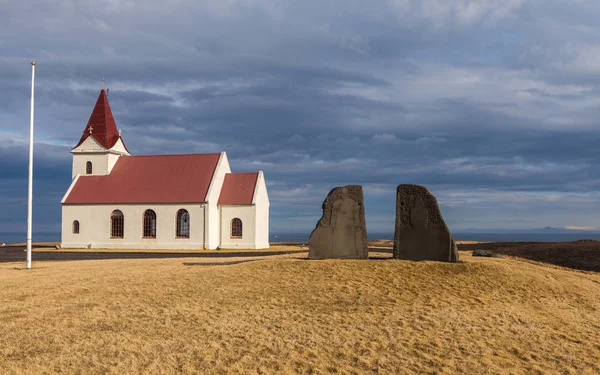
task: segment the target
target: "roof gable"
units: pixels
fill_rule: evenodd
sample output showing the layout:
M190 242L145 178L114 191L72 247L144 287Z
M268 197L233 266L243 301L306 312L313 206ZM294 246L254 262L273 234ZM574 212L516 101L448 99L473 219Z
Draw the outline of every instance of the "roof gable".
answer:
M75 148L79 148L78 152L81 151L101 151L106 152L107 150L103 145L99 143L100 142L93 137L86 136L73 150L75 150Z
M111 151L124 154L130 154L125 145L122 138L119 138L111 149Z
M133 203L197 203L206 201L206 195L221 154L188 154L182 155L121 156L109 175L99 176L80 176L64 201L65 204Z
M229 173L225 175L224 181L218 202L218 204L225 205L237 205L252 204L258 176L258 172L251 172L249 173Z

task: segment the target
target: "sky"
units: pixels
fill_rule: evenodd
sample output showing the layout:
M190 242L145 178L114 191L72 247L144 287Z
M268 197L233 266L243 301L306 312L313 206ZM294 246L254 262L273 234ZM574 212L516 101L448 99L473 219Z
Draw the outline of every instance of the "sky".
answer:
M34 232L60 232L61 200L71 181L71 148L77 143L92 111L104 76L113 114L129 150L135 155L227 152L233 172L263 170L271 200L271 233L310 233L321 215L321 204L331 188L348 184L363 185L368 232L394 232L396 186L405 183L424 184L437 198L447 225L454 231L540 228L545 226L600 228L600 126L600 2L581 0L389 0L367 1L189 0L167 1L140 0L80 1L0 0L0 233L26 231L28 139L31 61L36 60L34 204Z

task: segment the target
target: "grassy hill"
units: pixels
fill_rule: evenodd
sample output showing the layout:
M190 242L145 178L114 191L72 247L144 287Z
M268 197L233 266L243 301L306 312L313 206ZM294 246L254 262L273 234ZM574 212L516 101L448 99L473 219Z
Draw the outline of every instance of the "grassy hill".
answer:
M501 242L479 243L467 243L458 245L459 250L472 250L477 249L490 250L497 253L556 265L581 270L600 272L600 241L592 240L579 240L570 242Z
M462 264L415 262L382 259L363 261L305 261L306 253L261 258L116 260L35 263L32 271L23 270L23 264L0 263L0 373L222 373L298 373L533 374L537 373L600 374L600 274L581 272L512 259L473 258L461 251ZM390 254L371 254L380 258Z

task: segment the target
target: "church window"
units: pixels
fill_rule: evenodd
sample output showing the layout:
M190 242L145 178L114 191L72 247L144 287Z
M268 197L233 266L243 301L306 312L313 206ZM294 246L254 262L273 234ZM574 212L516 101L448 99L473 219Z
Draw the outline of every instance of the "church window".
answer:
M75 220L74 222L73 220L73 225L72 230L73 234L79 234L80 228L80 226L79 221Z
M152 210L147 210L144 212L143 219L143 237L146 238L156 238L156 213Z
M92 163L91 161L87 161L86 164L86 174L92 174L93 169L92 168Z
M231 222L231 238L242 238L242 223L241 219L237 218L234 218Z
M123 213L119 210L116 210L111 213L111 232L110 234L111 238L123 238L124 236L124 217Z
M177 213L176 222L176 237L181 238L190 238L190 230L189 215L188 211L184 209L180 209Z

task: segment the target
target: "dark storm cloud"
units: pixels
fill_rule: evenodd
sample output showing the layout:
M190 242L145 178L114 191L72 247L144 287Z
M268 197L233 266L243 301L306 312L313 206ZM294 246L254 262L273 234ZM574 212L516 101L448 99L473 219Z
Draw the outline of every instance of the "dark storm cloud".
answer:
M332 2L233 1L221 2L42 2L23 1L1 6L0 19L0 95L1 225L8 231L24 229L30 60L37 59L36 96L36 224L57 231L60 221L60 200L70 181L70 148L78 141L99 92L101 76L106 78L112 110L129 149L135 154L227 151L234 171L265 170L271 199L272 230L310 231L318 217L321 201L332 186L356 182L365 185L368 226L373 232L392 230L395 186L400 183L425 183L437 196L452 228L505 228L574 225L600 227L600 219L593 215L599 204L600 172L596 149L600 139L596 120L600 114L600 42L597 23L600 5L590 1L567 4L561 1L491 0L487 2L392 0L375 4L360 1Z
M62 155L65 150L61 147L37 143L35 147L34 160L34 183L33 188L35 196L34 207L35 212L34 219L35 231L46 232L55 232L59 230L60 226L60 202L71 180L71 167L68 155ZM21 142L15 142L5 139L4 135L0 134L0 163L2 167L0 203L0 224L3 228L2 232L12 232L23 231L23 224L26 220L27 210L27 194L28 148Z

